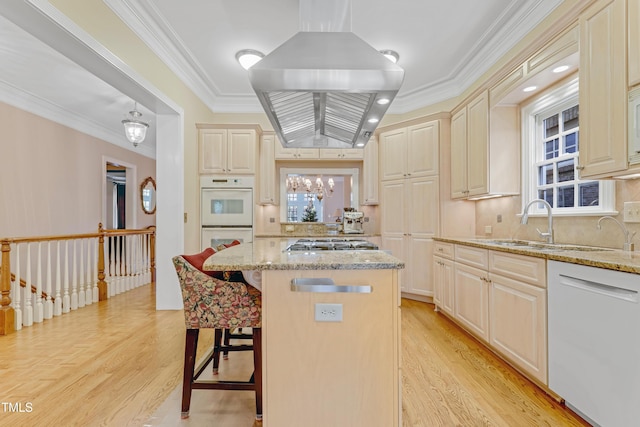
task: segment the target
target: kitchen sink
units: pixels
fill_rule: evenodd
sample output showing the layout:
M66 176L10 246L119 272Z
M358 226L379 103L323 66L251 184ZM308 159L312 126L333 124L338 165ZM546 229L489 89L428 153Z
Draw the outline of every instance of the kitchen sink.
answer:
M567 244L538 242L534 241L516 240L505 240L483 239L478 239L477 242L492 245L536 250L548 252L563 251L610 251L614 249L590 246Z

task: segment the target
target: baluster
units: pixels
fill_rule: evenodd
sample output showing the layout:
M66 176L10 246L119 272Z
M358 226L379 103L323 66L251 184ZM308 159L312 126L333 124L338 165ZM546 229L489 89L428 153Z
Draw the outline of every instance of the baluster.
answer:
M20 266L20 255L19 246L17 243L15 246L15 260L16 264L15 271L15 286L14 299L13 301L14 305L15 327L16 330L21 330L23 323L23 315L22 304L23 304L21 296L23 291L20 283L21 279Z
M61 261L60 242L58 239L56 253L57 251L56 262L56 274L55 295L53 315L58 316L62 314L62 309L61 286L62 288L61 279Z
M121 252L122 250L122 236L116 236L116 273L117 275L116 294L120 294L122 292L123 284L122 254Z
M94 276L92 294L92 302L98 302L100 293L99 290L99 282L104 279L104 261L102 261L102 266L100 263L100 258L101 248L101 238L97 238L99 239L94 240L94 265L95 267L94 272ZM102 268L102 279L100 277L101 273L100 271ZM104 254L102 251L102 257ZM104 258L101 259L104 260Z
M77 239L73 239L73 259L72 276L71 299L71 310L76 310L78 307L78 298L77 289L78 285L77 268Z
M23 326L31 326L33 323L33 311L31 287L32 283L31 276L31 243L27 243L26 275L25 292L25 304L23 316Z
M78 287L77 291L78 295L78 307L81 308L85 306L85 286L84 281L85 277L84 270L84 239L77 239L79 246L78 252L79 254L79 262L78 283Z
M134 255L135 257L135 267L134 271L135 275L135 287L141 286L141 250L140 235L136 234L138 235L133 236L135 251Z
M128 291L133 288L133 268L132 257L133 253L131 236L128 235L124 237L125 239L125 263L126 285L125 290Z
M143 274L144 278L143 280L143 284L146 284L150 282L149 257L148 259L148 240L149 236L145 233L142 237L142 252Z
M92 263L91 252L91 247L92 239L87 239L87 243L86 272L85 300L85 304L88 305L92 304L93 300L93 289L91 267Z
M64 287L64 291L62 307L62 313L69 313L71 305L70 301L69 286L70 282L69 273L69 256L68 252L69 240L65 240L65 245L64 264L65 272L63 285Z
M52 286L52 279L51 256L51 243L49 240L47 243L47 268L46 275L47 275L45 291L47 295L44 305L43 319L51 319L53 316Z
M43 320L43 313L42 290L42 272L41 249L41 242L38 242L37 249L37 264L36 268L37 274L37 279L35 295L34 320L35 323L41 323Z

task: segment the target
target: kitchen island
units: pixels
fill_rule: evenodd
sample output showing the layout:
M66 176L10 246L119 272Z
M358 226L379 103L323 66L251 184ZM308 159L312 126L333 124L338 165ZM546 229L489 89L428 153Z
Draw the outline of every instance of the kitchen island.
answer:
M405 267L403 262L382 251L373 250L285 251L292 239L267 238L231 247L210 257L203 266L205 270L262 270L263 406L263 426L401 426L400 323L398 269Z

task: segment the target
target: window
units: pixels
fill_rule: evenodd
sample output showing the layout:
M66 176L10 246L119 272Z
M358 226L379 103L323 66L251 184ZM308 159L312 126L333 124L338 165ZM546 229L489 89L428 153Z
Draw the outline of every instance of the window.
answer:
M543 199L552 206L554 215L597 215L613 211L614 201L614 186L611 182L588 180L580 180L576 167L579 163L579 122L578 83L576 79L570 83L546 93L523 108L523 144L523 206L533 199ZM532 214L545 212L542 205L534 204L531 210Z

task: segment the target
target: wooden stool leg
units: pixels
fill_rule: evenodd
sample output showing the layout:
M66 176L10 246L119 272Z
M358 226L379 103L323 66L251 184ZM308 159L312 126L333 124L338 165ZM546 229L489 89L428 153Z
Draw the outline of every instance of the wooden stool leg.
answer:
M220 350L221 346L223 330L221 329L215 329L214 336L214 341L213 364L213 375L217 375L219 370Z
M183 382L182 403L181 418L188 418L189 414L190 402L194 373L196 353L198 339L199 333L199 329L186 329L185 354L184 363Z
M253 328L253 344L254 366L254 381L256 397L256 420L262 420L262 367L261 328Z
M229 346L230 344L230 340L231 330L229 329L225 329L224 332L224 338L223 343L224 341L224 346ZM223 358L224 360L228 360L229 351L224 351L223 354Z

